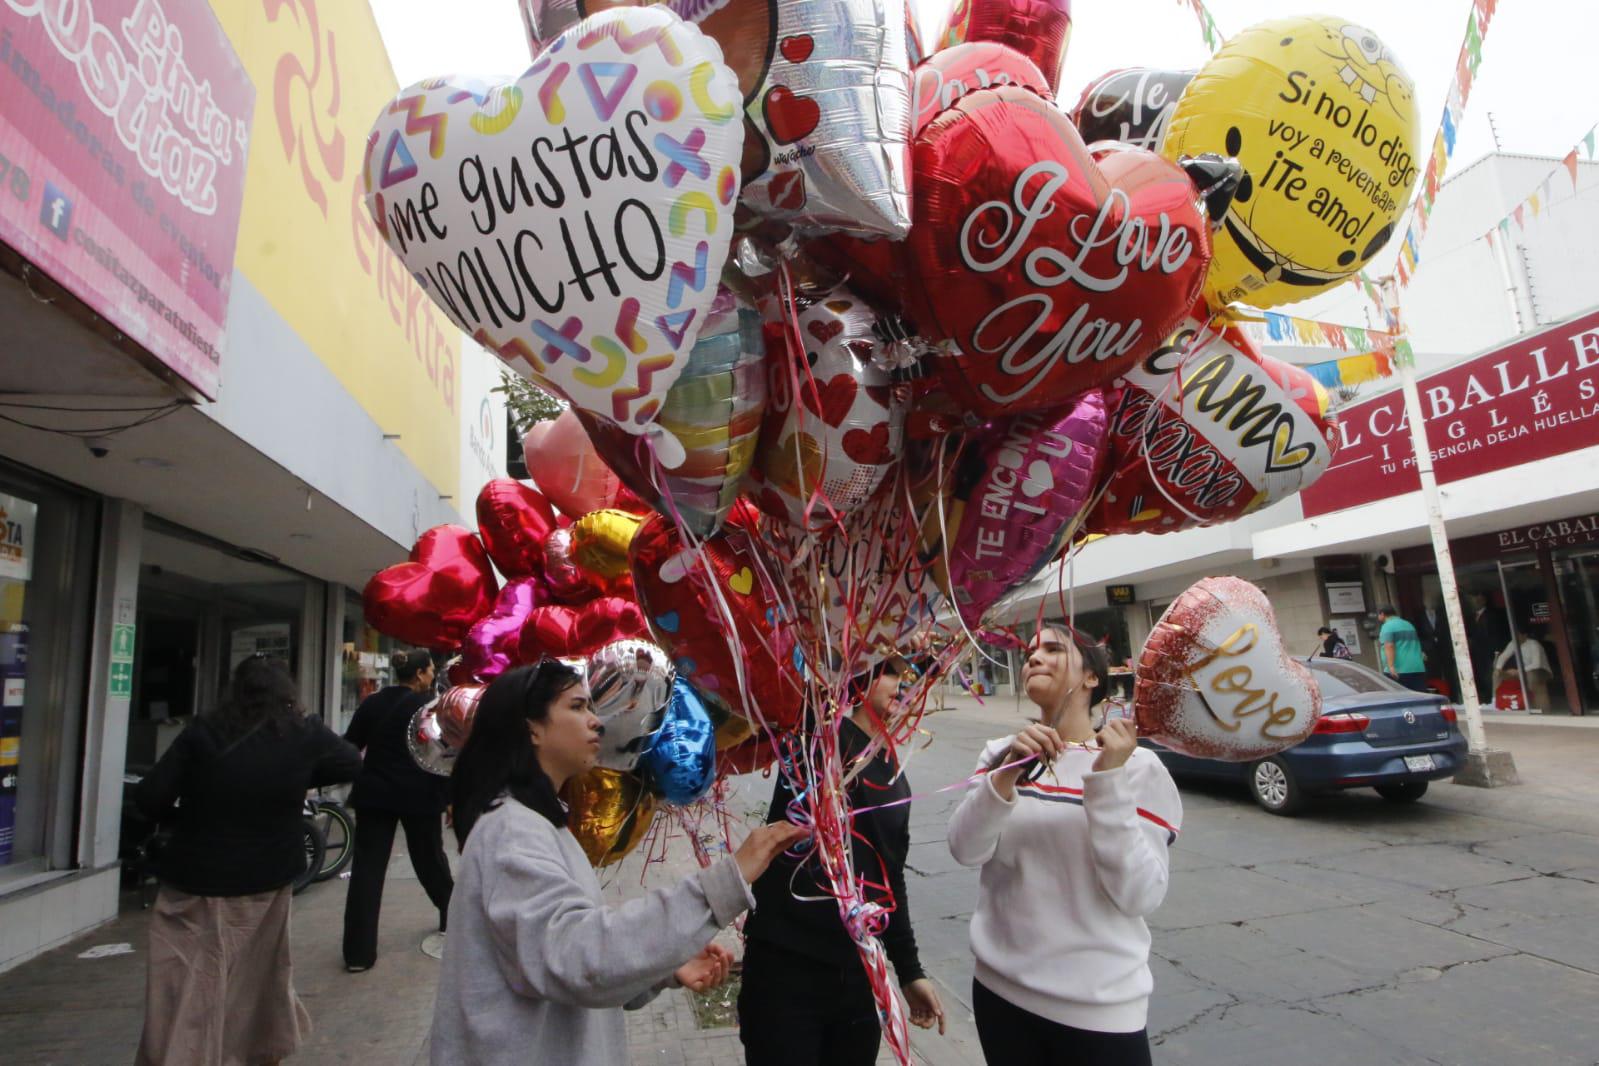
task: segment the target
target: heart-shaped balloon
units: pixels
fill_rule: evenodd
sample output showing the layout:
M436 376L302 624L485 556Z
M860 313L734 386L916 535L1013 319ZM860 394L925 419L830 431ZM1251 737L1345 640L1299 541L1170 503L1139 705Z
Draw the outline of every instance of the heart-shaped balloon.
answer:
M1336 425L1325 389L1304 370L1261 355L1240 328L1207 329L1208 312L1201 304L1164 345L1127 374L1111 412L1111 474L1085 528L1094 533L1168 532L1229 521L1290 496L1313 482L1327 469L1336 446Z
M559 794L568 807L568 828L577 839L590 863L596 867L604 867L620 861L641 842L653 818L656 803L636 774L597 767L569 780Z
M961 353L934 361L951 392L981 414L997 415L1057 407L1064 398L1114 379L1161 343L1196 300L1211 255L1206 217L1194 184L1182 169L1146 151L1106 144L1092 157L1067 117L1027 89L1008 86L968 93L923 130L915 144L917 190L911 252L933 321L916 323L923 334L954 340Z
M995 42L1009 47L1022 54L1035 65L1047 79L1051 90L1057 88L1071 30L1070 0L958 0L951 12L942 43L946 48L966 42Z
M717 702L732 713L777 729L792 728L799 720L804 693L793 633L778 622L778 599L759 577L764 571L757 548L743 527L741 512L736 508L725 527L696 550L685 547L671 523L660 515L647 519L631 548L634 586L655 639L671 653L678 675L690 681L704 697ZM726 631L730 614L734 633Z
M716 43L663 7L606 10L556 37L521 78L501 85L443 77L405 88L379 116L368 140L364 174L367 208L390 246L452 321L515 368L575 404L636 434L647 431L697 336L729 248L743 137L737 81Z
M377 630L405 643L437 649L454 647L460 644L473 624L492 610L499 587L483 545L475 534L459 526L443 525L424 532L411 551L409 561L383 569L368 582L362 595L365 620Z
M519 661L536 663L541 657L574 658L585 657L604 646L619 640L649 636L650 630L637 603L618 597L602 597L580 607L553 605L535 608L530 614L520 634L518 645Z
M501 589L492 612L472 626L462 646L462 662L473 677L486 681L498 675L521 660L519 649L520 634L539 599L540 579L532 577L512 579Z
M873 495L902 452L905 414L909 403L909 387L894 383L878 357L882 343L872 330L878 318L868 305L845 289L836 289L818 299L798 297L796 318L790 323L787 302L774 297L763 302L773 356L770 360L769 401L752 479L759 487L754 497L762 509L800 528L857 510ZM802 349L789 356L788 333Z
M625 433L592 416L579 415L597 451L628 488L661 513L676 516L695 536L706 537L718 530L736 500L740 486L752 463L767 401L766 347L758 312L723 289L681 375L668 392L658 422L684 446L683 462L659 473L659 489L652 473L648 442Z
M476 507L480 536L489 555L502 574L509 578L521 578L540 574L543 568L545 539L556 526L555 514L548 501L535 489L509 478L497 478L486 483L478 495Z
M943 49L925 60L914 71L912 135L918 134L936 117L969 92L1001 85L1018 85L1048 97L1050 88L1036 66L1027 58L1007 46L989 42L974 42ZM847 277L850 288L883 310L906 316L912 323L932 320L917 282L906 241L883 239L869 240L841 232L813 239L803 245L807 254L842 277Z
M985 612L1007 592L1028 580L1061 552L1096 486L1106 457L1107 412L1104 394L1094 389L1054 414L1031 413L1009 420L997 433L981 441L957 467L944 528L954 530L947 556L949 592L967 625L976 628Z
M1170 605L1148 637L1137 664L1134 703L1139 733L1173 750L1196 757L1238 762L1261 759L1301 742L1313 731L1321 710L1320 688L1309 668L1286 653L1269 600L1258 587L1234 577L1208 577L1194 584Z
M666 802L678 806L694 802L707 792L715 781L717 740L711 716L702 697L684 679L676 679L669 707L659 728L640 761L639 769L647 788Z
M812 0L672 0L665 5L718 41L743 94L746 133L742 163L744 182L743 205L756 213L797 225L903 237L909 226L907 136L909 73L906 0L835 0L823 10ZM533 36L546 40L579 17L613 5L617 0L521 0Z

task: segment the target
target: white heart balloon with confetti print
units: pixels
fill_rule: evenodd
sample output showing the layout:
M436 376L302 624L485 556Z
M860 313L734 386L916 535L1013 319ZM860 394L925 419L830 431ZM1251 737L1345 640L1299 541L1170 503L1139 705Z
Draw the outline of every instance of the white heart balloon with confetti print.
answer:
M384 237L432 299L466 332L537 383L636 435L649 431L665 394L685 364L715 293L732 236L743 136L740 89L716 42L663 7L629 8L598 13L558 36L519 79L495 84L451 77L425 81L402 91L379 115L367 142L363 177L367 207Z

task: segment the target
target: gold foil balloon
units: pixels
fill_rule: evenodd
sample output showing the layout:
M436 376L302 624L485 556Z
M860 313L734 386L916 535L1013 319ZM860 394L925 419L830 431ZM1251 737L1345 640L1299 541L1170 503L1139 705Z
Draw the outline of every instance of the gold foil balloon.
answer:
M618 510L604 509L586 514L574 524L572 534L572 556L575 562L591 575L606 578L617 578L629 574L628 548L642 523L642 517Z
M569 805L568 826L593 866L602 867L618 862L637 846L645 834L653 817L655 804L636 774L597 767L567 782L561 791L561 798Z
M1204 294L1212 307L1240 300L1261 308L1308 299L1366 266L1388 241L1417 181L1419 129L1412 81L1386 46L1369 30L1332 17L1292 17L1260 23L1231 37L1188 84L1171 118L1161 153L1171 160L1213 152L1237 158L1246 171L1216 236Z

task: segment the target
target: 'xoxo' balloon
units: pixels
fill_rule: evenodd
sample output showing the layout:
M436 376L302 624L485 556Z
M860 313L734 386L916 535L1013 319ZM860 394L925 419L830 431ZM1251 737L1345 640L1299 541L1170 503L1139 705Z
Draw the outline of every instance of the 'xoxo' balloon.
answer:
M1313 483L1328 467L1335 447L1336 428L1325 389L1304 370L1261 355L1239 327L1210 331L1201 317L1188 318L1168 342L1127 374L1111 412L1111 475L1086 527L1092 533L1167 532L1230 521L1289 496ZM1195 315L1209 316L1201 304Z
M1299 743L1313 731L1321 710L1321 692L1309 668L1287 654L1269 601L1259 588L1238 578L1210 576L1193 585L1170 605L1148 638L1137 664L1134 709L1139 732L1171 749L1194 757L1239 762L1261 759Z
M368 141L364 170L367 207L384 239L452 321L511 365L580 407L635 433L646 432L697 336L729 250L743 136L737 82L715 42L663 7L606 10L555 38L520 79L496 85L450 78L427 80L404 90L378 117Z

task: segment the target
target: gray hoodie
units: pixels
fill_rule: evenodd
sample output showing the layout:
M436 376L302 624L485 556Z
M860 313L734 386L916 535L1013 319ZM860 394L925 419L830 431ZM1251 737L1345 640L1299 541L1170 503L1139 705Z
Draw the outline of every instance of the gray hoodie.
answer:
M572 833L508 797L473 827L464 850L449 913L449 933L440 973L431 1041L433 1066L528 1064L543 1066L615 1066L628 1060L622 1008L639 1008L673 982L673 972L755 901L731 856L676 884L614 906L603 905L599 882Z

